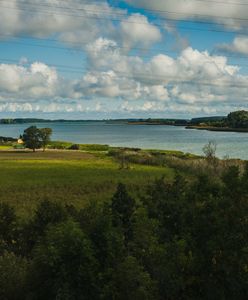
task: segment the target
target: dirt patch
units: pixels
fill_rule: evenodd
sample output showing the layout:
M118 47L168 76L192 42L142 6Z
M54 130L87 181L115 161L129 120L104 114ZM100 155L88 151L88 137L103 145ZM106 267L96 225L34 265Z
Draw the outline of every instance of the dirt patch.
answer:
M7 159L14 160L64 160L73 160L90 159L94 157L94 155L92 154L79 151L59 150L47 150L46 152L38 151L34 152L27 150L9 150L7 151L0 151L0 160L9 160Z

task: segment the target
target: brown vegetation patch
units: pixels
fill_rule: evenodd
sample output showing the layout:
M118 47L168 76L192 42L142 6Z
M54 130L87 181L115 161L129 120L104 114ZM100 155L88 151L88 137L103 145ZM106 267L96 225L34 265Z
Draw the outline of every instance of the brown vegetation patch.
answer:
M59 150L47 150L46 152L40 151L33 152L28 150L10 150L6 151L0 151L0 160L37 160L59 160L63 159L68 160L73 160L90 159L94 157L92 154L79 151Z

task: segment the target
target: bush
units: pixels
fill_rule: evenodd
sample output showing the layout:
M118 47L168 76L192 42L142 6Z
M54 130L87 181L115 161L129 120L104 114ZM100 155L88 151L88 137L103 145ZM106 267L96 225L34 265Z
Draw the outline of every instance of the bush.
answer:
M72 144L72 143L65 142L59 141L52 141L54 142L50 142L48 146L49 149L56 149L61 150L69 148Z
M80 146L78 144L74 144L72 145L67 149L72 150L80 150Z
M91 151L104 151L104 152L109 150L109 146L108 145L88 144L81 144L80 146L80 150Z

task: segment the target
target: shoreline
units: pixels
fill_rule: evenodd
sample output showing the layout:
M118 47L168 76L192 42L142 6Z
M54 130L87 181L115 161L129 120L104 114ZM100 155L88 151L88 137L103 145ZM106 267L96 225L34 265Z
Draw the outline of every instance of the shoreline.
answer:
M225 132L235 132L248 133L248 128L237 128L221 127L209 127L205 126L207 127L199 126L192 126L190 125L185 127L187 129L204 130L210 131Z
M248 133L248 128L236 128L222 127L200 126L194 125L176 124L165 124L161 123L145 122L128 122L127 125L136 125L161 126L170 126L179 127L183 127L186 129L205 130L209 131L224 132L239 132Z

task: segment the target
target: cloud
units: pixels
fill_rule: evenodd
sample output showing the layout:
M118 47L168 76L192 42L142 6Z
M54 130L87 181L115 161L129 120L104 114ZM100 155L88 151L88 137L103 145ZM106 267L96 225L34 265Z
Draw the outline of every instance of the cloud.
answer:
M121 22L120 26L121 32L120 30L120 34L122 38L122 42L124 47L130 48L139 46L140 47L148 47L153 44L160 41L162 37L162 36L159 29L148 21L147 17L137 13L138 14L133 14Z
M1 95L8 97L9 96L16 98L30 98L34 99L42 97L48 97L53 96L56 92L56 87L58 83L58 76L56 70L42 63L36 62L38 63L34 63L29 67L25 67L20 65L0 64L0 83Z
M222 1L218 3L218 1L210 1L180 0L174 1L176 0L158 0L154 1L146 0L126 0L126 2L136 7L154 10L154 14L166 16L171 19L180 20L189 20L187 19L196 20L210 20L218 24L222 24L223 26L238 30L242 29L246 30L248 21L248 11L244 5L240 5L240 0L232 0L232 3L225 3Z
M171 46L176 50L182 50L188 47L189 47L190 44L188 39L186 37L182 36L178 30L175 25L176 22L165 22L164 25L164 30L173 36L175 40L174 44Z
M236 36L231 44L220 44L216 46L217 50L220 50L226 52L231 52L239 54L246 55L248 56L248 37L242 36L238 36L237 38Z
M0 64L0 111L41 112L63 112L67 113L95 111L105 113L109 112L118 113L122 112L139 113L153 113L174 112L204 112L221 111L221 108L233 106L242 107L247 106L247 94L248 76L240 74L238 66L228 64L226 56L211 55L206 51L199 51L190 47L183 50L177 58L162 54L155 55L148 60L144 60L136 56L127 56L118 46L114 40L100 38L87 46L88 66L81 78L75 79L66 79L61 76L54 67L50 67L41 62L23 65L5 64Z
M34 37L47 37L56 35L56 38L72 47L83 47L89 42L102 35L111 36L115 30L112 24L112 18L118 17L120 13L123 14L123 19L126 15L126 11L110 7L107 1L95 1L91 3L88 1L69 0L65 2L61 2L54 0L43 0L45 1L33 0L25 4L25 2L17 0L1 3L0 12L1 27L0 28L0 34L2 34L2 39L7 39L12 36L26 35Z
M20 36L25 35L39 38L54 37L68 46L74 48L84 49L88 43L92 42L98 38L103 37L116 40L121 45L127 48L126 51L135 46L149 47L163 38L158 27L149 22L146 16L139 14L128 15L127 10L115 7L111 7L106 0L94 2L73 0L68 0L66 4L53 0L46 0L41 2L37 0L32 1L28 6L24 1L14 0L9 3L1 3L0 12L1 27L0 28L0 38L5 40L11 38L11 36Z

